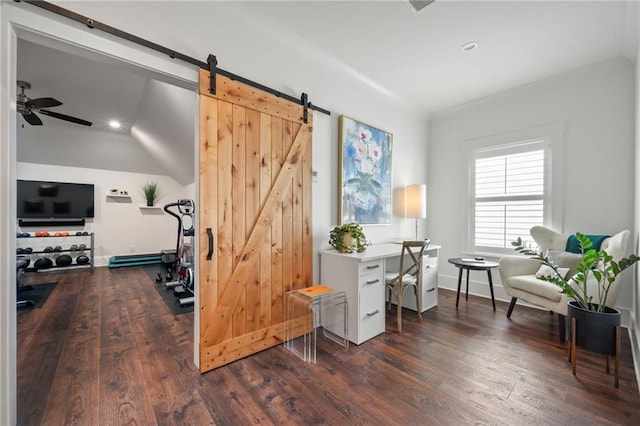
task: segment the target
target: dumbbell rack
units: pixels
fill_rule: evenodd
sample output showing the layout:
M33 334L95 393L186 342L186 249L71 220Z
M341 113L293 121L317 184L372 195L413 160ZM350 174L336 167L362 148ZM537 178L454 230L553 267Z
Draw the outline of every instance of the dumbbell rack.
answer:
M46 251L39 249L33 250L29 253L22 254L18 254L18 256L31 256L41 254L49 256L56 254L69 253L79 253L82 251L88 252L89 262L83 266L76 263L66 266L57 266L55 265L46 269L41 269L38 271L43 271L58 270L70 268L90 268L91 272L95 271L94 258L94 233L90 233L87 235L77 235L73 234L65 236L55 236L55 235L35 237L36 236L18 238L18 248L24 248L32 244L21 243L21 241L42 243L44 241L48 241L54 239L66 239L69 241L76 241L73 239L89 239L89 245L83 250L71 250L70 248L54 251ZM27 270L31 272L36 271L36 269L30 266ZM32 264L35 263L35 259Z

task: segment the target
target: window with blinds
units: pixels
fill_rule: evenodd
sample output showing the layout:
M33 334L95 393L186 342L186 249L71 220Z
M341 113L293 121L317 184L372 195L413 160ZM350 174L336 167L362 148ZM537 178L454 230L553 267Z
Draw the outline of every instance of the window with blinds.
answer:
M542 141L504 148L475 152L472 190L474 203L473 225L473 246L479 251L496 251L495 249L512 249L511 242L521 237L526 241L530 239L529 230L533 225L543 225L545 220L545 152Z

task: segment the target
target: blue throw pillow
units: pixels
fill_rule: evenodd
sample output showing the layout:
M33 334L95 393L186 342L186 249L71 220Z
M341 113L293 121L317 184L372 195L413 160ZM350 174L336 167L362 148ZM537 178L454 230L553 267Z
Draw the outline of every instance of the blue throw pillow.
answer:
M578 240L575 235L570 235L567 241L565 251L575 253L580 253L580 245ZM601 245L604 240L610 236L606 235L585 235L590 239L593 244L591 249L596 251L600 250Z

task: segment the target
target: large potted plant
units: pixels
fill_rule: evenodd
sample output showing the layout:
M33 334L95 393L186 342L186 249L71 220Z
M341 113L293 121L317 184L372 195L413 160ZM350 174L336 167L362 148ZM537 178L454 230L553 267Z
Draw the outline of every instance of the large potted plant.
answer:
M578 324L576 335L576 344L588 350L600 353L611 353L614 341L614 327L620 325L620 312L613 307L605 305L611 286L622 272L637 262L640 258L634 254L624 257L617 261L603 249L595 250L592 242L586 235L576 232L581 258L576 267L577 274L567 277L560 271L560 267L550 260L547 253L533 250L525 246L520 237L512 243L515 250L521 254L529 256L540 261L542 265L549 267L553 273L538 276L543 280L557 285L563 293L573 299L569 302L568 311L569 322L574 317Z
M333 248L342 253L363 252L370 243L366 238L362 228L358 223L348 223L335 227L330 233L330 238L329 243Z

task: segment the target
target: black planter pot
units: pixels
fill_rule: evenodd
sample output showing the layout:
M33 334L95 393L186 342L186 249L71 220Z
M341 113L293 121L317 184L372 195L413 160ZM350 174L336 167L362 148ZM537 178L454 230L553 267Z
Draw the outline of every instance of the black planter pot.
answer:
M576 318L576 345L590 351L603 354L615 354L615 328L620 325L621 312L616 309L605 306L605 312L595 312L586 310L579 305L575 300L568 303L568 318L571 324L572 318Z

